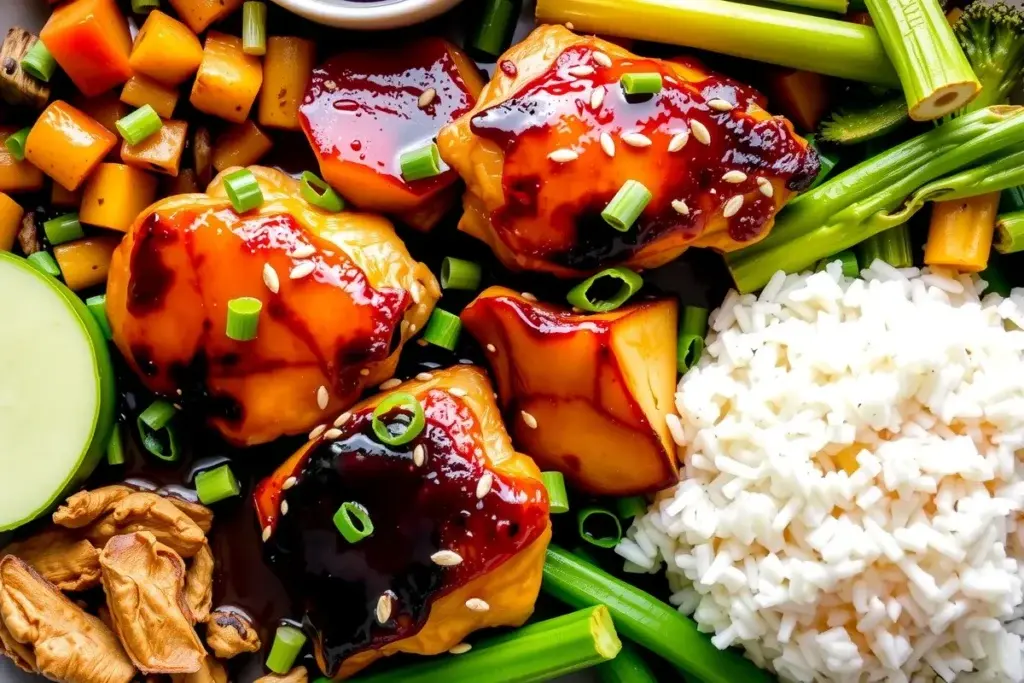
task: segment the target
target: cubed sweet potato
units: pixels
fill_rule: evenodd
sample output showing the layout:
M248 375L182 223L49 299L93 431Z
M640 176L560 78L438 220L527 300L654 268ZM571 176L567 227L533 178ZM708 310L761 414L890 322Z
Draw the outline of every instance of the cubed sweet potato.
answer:
M121 147L121 157L125 164L138 168L172 176L178 175L182 155L185 148L188 124L184 121L165 121L160 131L136 145L131 145L125 140Z
M161 118L170 118L173 114L179 95L177 88L167 86L144 76L134 75L127 82L121 92L120 97L121 101L136 108L149 104Z
M202 60L203 52L202 45L193 31L183 23L158 10L154 10L150 14L138 33L129 59L130 64L135 73L144 75L168 86L177 86L193 75L197 70Z
M42 30L40 38L80 92L87 96L97 95L128 80L132 73L129 61L131 38L127 21L114 0L73 0L57 7Z
M242 49L241 38L211 31L207 36L202 59L189 99L196 109L235 123L240 123L246 119L260 89L263 78L262 66L259 58L245 54Z
M65 102L58 100L47 107L34 124L26 141L26 159L68 190L74 191L115 145L117 138L98 122Z

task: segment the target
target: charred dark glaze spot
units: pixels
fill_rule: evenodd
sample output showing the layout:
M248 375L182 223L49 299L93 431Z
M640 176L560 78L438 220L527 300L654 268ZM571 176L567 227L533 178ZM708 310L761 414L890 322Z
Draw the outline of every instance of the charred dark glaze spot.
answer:
M133 316L140 317L156 312L163 307L165 298L175 279L175 272L164 263L161 251L179 240L179 236L173 225L153 213L145 219L138 233L131 256L130 275L127 296L127 309Z
M131 347L130 351L131 355L139 369L146 377L155 377L159 373L159 368L152 356L152 351L150 347L141 345L136 345Z

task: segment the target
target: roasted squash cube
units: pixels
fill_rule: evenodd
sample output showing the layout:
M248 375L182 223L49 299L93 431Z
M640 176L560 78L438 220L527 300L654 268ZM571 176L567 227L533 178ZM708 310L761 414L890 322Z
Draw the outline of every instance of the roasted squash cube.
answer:
M0 127L0 192L12 193L39 191L44 185L44 175L42 171L27 160L17 161L8 151L4 143L9 136L19 129L16 127Z
M110 268L113 253L121 240L121 235L104 235L102 236L82 239L62 244L54 247L54 256L61 270L62 276L70 289L77 291L102 284L106 281Z
M247 166L255 163L272 148L272 141L256 124L248 120L240 124L230 127L216 139L212 156L212 163L217 172L233 166Z
M26 141L26 159L69 190L74 191L115 145L117 138L98 122L65 102L58 100L47 107L34 124Z
M97 95L127 80L133 74L128 60L132 43L127 21L114 0L73 0L57 7L42 30L40 37L62 69L66 72L80 92L87 96Z
M131 66L136 75L143 75L169 86L177 86L193 75L198 69L203 57L202 45L193 31L183 23L158 10L154 10L150 14L137 35L129 60Z
M160 131L136 145L131 145L125 140L121 147L121 157L125 164L138 168L172 176L178 176L181 158L185 148L188 124L183 121L165 121Z
M137 168L121 164L103 163L91 175L84 185L81 205L79 211L80 220L85 223L118 231L125 232L130 228L136 217L154 201L156 195L157 181L155 177Z
M264 80L260 96L258 115L259 123L264 126L294 130L300 130L298 110L311 75L316 56L316 47L313 41L295 37L272 36L267 39L267 50L264 60Z
M192 31L197 34L201 33L214 23L221 20L240 8L244 0L170 0L170 4Z
M207 36L202 61L191 92L190 101L199 110L235 123L240 123L246 119L261 87L263 77L262 66L259 58L243 53L241 38L212 31Z
M122 89L120 97L121 101L136 108L149 104L161 118L170 118L173 114L179 95L177 88L170 87L143 76L136 75L131 77Z

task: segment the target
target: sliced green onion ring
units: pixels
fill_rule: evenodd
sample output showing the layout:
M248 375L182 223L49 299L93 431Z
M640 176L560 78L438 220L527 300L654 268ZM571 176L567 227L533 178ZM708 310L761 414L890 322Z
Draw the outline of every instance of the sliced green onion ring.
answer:
M38 251L26 257L29 262L38 270L48 275L55 277L60 277L61 273L60 269L54 258L49 252L43 251Z
M643 279L639 274L625 267L614 267L605 270L585 280L573 288L567 295L567 299L570 304L585 311L598 313L611 311L620 307L643 287ZM613 296L603 299L596 299L591 296L590 291L598 282L606 278L613 280L618 280L621 284Z
M256 0L248 0L243 4L242 25L242 38L243 52L248 55L261 56L266 55L266 36L267 8L265 4Z
M647 510L647 500L642 496L630 496L616 500L616 506L617 512L620 518L624 520L631 520L639 515L645 514Z
M618 516L603 507L591 506L580 511L577 516L578 530L580 537L589 544L602 548L609 549L615 547L620 541L622 537L622 528Z
M301 193L305 201L311 205L329 212L334 213L342 211L345 206L344 201L333 188L317 175L309 171L305 171L300 175L301 185Z
M425 426L425 415L419 400L413 395L403 392L396 392L383 399L373 411L371 425L378 440L387 445L398 446L409 443L421 433ZM382 418L387 415L393 410L398 408L412 412L404 431L396 435L389 429L389 425L384 423Z
M115 422L106 451L106 457L108 465L114 466L123 465L125 462L125 456L120 424Z
M249 169L240 169L224 177L224 187L232 206L237 213L244 213L259 207L264 203L264 197L256 177Z
M423 339L429 343L453 352L457 346L461 334L462 324L458 316L437 307L432 313L424 330Z
M257 338L262 303L259 299L252 297L239 297L229 301L228 305L225 332L227 337L236 341L250 341Z
M684 374L698 362L704 350L704 339L707 333L708 321L708 312L705 308L694 306L686 306L683 313L677 349L677 368L679 372Z
M620 84L624 91L628 95L655 94L661 91L663 86L662 74L655 72L646 72L642 73L631 73L623 74L620 79Z
M51 245L58 245L84 237L84 232L80 222L78 213L69 213L44 222L43 227L46 236Z
M241 489L237 479L229 466L225 464L196 474L195 485L199 500L205 505L210 505L228 498L240 495Z
M405 181L410 182L439 175L442 171L441 159L437 145L432 142L425 146L402 154L399 159L402 176Z
M34 78L47 83L53 76L57 68L57 62L43 42L38 38L22 59L20 63L21 69Z
M621 232L625 232L629 230L640 216L651 200L652 194L644 185L634 180L627 180L601 214L602 218L614 229Z
M116 122L115 126L122 137L129 145L137 145L161 130L163 123L158 114L150 104L145 104Z
M374 526L367 509L361 504L354 502L344 502L333 517L333 523L348 543L354 544L370 536L374 531Z
M112 340L112 332L106 310L106 294L102 294L87 298L85 304L99 326L106 340Z
M482 269L480 265L472 261L451 257L445 257L442 262L441 273L441 285L444 290L475 290L479 287L482 277Z
M26 127L10 135L5 141L5 147L14 159L19 162L25 160L25 145L27 137L31 129L30 127Z
M266 661L266 665L269 670L280 675L286 675L292 668L306 642L306 635L297 628L290 626L280 626L276 631L270 653Z
M541 474L543 483L547 491L549 499L549 509L551 514L559 514L568 512L570 508L566 489L562 473L557 471L546 471Z
M137 427L141 437L143 446L147 451L155 457L166 462L176 462L179 458L179 453L176 429L172 423L177 411L170 402L162 399L157 399L138 416Z

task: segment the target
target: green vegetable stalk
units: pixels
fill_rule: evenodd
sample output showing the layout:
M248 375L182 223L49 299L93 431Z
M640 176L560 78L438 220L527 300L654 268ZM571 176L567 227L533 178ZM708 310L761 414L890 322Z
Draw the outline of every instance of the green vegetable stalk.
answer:
M820 135L822 140L841 145L851 145L882 137L900 128L908 122L909 116L905 97L901 94L878 104L874 104L867 107L847 107L834 112L820 124Z
M871 236L858 245L859 262L868 268L877 258L896 268L904 268L912 266L914 262L909 231L906 225L899 225Z
M727 255L726 262L740 292L751 292L765 285L776 271L795 272L812 267L818 260L853 246L882 231L904 223L928 201L944 201L983 194L1020 184L1024 179L1024 108L998 105L963 115L867 160L795 199L779 214L771 234L761 242Z
M1003 254L1014 253L1024 250L1024 211L998 215L996 223L996 238L995 249Z
M599 665L595 670L602 683L657 683L657 679L644 660L641 654L629 642L624 642L618 655L612 660L604 664Z

